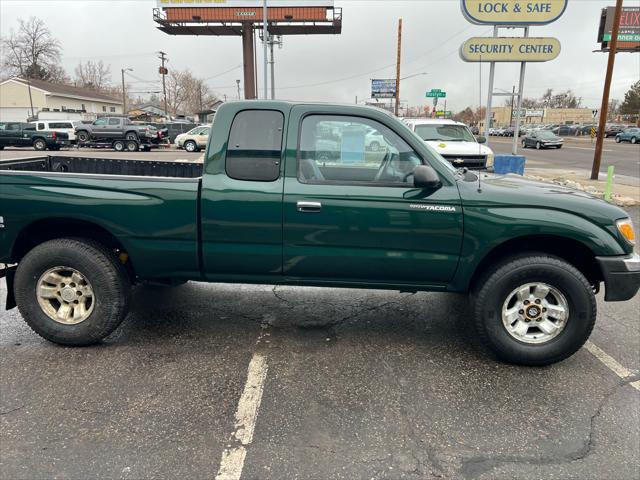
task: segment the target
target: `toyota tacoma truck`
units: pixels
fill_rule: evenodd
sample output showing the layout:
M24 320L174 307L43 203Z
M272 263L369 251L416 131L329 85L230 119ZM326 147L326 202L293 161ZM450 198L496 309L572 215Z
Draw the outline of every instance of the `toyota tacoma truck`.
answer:
M89 124L81 124L76 127L75 132L78 142L82 144L92 141L108 141L118 139L124 139L143 143L155 141L158 141L158 133L156 128L151 126L134 124L129 118L117 117L102 117Z
M588 338L596 320L596 294L604 282L606 301L627 301L640 289L640 257L634 253L634 228L624 210L586 194L558 186L533 182L514 175L496 176L455 168L401 122L381 110L364 107L253 101L225 103L215 117L203 164L51 156L0 162L0 259L7 277L7 308L17 306L28 325L41 336L58 344L80 346L98 342L116 329L127 315L132 285L143 282L174 284L190 281L293 285L468 293L473 303L472 318L480 339L500 360L527 365L546 365L574 354ZM377 152L366 148L366 139L373 128L385 142Z

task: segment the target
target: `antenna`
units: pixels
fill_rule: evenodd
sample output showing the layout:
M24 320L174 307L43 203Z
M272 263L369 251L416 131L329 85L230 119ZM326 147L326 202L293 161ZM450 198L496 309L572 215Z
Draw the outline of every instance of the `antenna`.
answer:
M482 56L480 56L479 67L479 110L480 116L482 113ZM478 173L478 185L477 192L482 194L481 177L482 174L480 170ZM489 131L488 126L489 125L485 125L484 132L483 132L487 137ZM480 157L482 148L480 143L478 143L479 153Z

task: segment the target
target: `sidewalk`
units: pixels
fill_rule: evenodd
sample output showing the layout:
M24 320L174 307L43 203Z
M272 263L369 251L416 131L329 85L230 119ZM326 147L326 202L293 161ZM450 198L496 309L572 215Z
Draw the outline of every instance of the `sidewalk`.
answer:
M530 179L548 182L584 191L598 197L604 198L604 194L606 183L606 175L601 173L599 180L590 180L590 171L575 169L558 169L536 168L526 168L525 173L525 177ZM621 206L635 206L640 205L640 179L628 176L620 175L614 175L612 190L612 203Z

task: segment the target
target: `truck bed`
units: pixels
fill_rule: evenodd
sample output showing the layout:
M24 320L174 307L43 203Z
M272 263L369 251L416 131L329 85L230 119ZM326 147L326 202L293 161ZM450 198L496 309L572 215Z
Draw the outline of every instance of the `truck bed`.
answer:
M181 178L198 178L202 176L203 165L199 163L192 163L169 161L158 161L81 157L53 156L44 156L13 160L0 161L0 170L5 170L27 172L44 172L75 173L101 175L112 175Z

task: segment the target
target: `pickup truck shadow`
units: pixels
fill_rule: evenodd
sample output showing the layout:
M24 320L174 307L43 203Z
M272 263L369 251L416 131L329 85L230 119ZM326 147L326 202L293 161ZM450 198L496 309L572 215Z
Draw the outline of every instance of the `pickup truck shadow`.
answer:
M267 327L274 334L299 340L318 339L329 341L335 338L385 336L391 341L425 343L438 346L455 344L464 350L476 350L477 345L470 322L470 309L466 296L461 295L423 292L411 293L392 291L248 285L208 284L191 282L178 287L141 286L134 289L129 314L122 326L108 339L108 343L161 343L167 340L182 340L209 341L233 332L241 337L256 338L258 330Z

